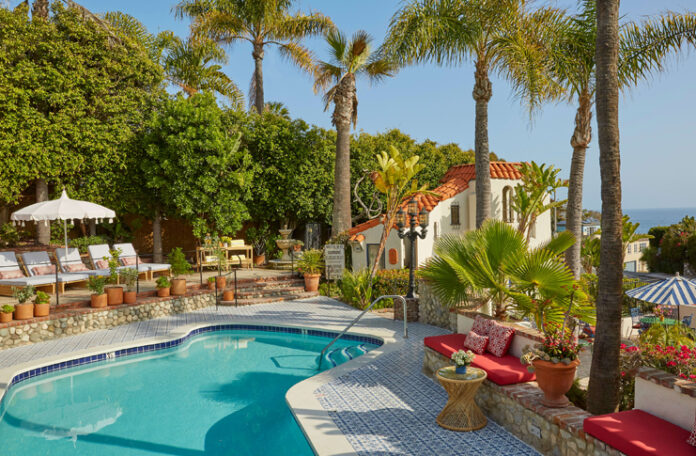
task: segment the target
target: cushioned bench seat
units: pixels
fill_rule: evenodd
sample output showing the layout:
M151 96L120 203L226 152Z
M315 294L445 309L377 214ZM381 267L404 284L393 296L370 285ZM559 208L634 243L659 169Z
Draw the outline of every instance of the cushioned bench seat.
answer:
M603 415L595 416L585 419L583 426L586 433L629 456L642 456L653 455L668 456L696 455L696 448L685 441L689 438L690 432L639 409L632 410Z
M535 374L528 371L526 366L521 363L519 358L508 354L501 357L497 357L490 353L485 353L481 355L477 354L471 365L480 368L487 372L489 380L499 385L508 385L533 381L536 379ZM436 351L449 359L453 353L464 348L464 342L467 336L463 334L446 334L448 335L434 336L424 338L424 345Z

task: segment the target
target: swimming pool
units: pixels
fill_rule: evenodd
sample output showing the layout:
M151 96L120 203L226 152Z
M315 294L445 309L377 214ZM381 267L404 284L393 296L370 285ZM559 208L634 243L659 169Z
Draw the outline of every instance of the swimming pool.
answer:
M263 326L255 327L245 326L241 329L208 328L186 338L140 350L121 351L102 357L90 357L82 365L71 367L65 363L30 374L16 377L0 404L0 442L2 455L147 455L160 454L190 456L261 454L312 455L312 451L285 402L285 394L291 386L317 373L317 355L334 334L325 332ZM322 366L323 370L358 356L380 344L379 340L349 335L336 342Z

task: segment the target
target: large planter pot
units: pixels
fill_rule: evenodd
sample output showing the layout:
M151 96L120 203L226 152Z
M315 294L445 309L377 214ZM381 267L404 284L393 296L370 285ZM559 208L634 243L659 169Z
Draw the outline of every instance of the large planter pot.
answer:
M266 259L265 254L261 255L258 255L254 257L254 261L253 261L255 266L260 266L264 264Z
M169 297L170 295L170 287L166 287L168 288L157 288L157 296L160 297Z
M175 296L182 296L186 294L186 280L184 279L172 279L171 282L171 294Z
M13 313L11 312L0 312L0 323L7 323L12 321L13 317Z
M34 317L44 317L49 315L50 311L50 303L43 303L41 304L34 304Z
M90 297L91 301L91 307L94 308L103 308L107 307L108 301L107 295L108 294L104 293L98 295L93 293Z
M565 395L571 388L574 380L577 367L580 363L578 358L569 364L559 363L553 363L548 361L538 360L534 360L532 364L535 370L537 382L539 387L544 393L541 403L546 406L555 408L567 406L570 402Z
M137 295L136 291L124 291L123 296L123 300L125 304L135 304L137 300Z
M226 277L224 276L217 276L216 279L217 289L219 290L223 290L226 286Z
M321 274L304 274L305 287L305 291L310 292L314 292L318 291Z
M226 290L228 291L224 291L222 300L225 301L229 302L234 301L235 296L234 294L234 290Z
M215 290L215 281L208 281L207 284L209 290Z
M34 303L26 303L24 304L15 304L14 320L24 320L33 318L34 314Z
M108 305L110 306L114 306L123 304L123 287L113 286L115 287L106 287L105 289L107 297Z

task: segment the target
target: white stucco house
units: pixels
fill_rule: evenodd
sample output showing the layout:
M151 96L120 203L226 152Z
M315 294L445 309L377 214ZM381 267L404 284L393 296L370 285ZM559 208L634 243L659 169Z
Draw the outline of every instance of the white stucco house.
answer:
M440 181L439 186L431 191L437 195L417 195L419 210L424 207L431 215L425 239L419 239L417 243L416 263L421 265L432 256L435 242L444 235L454 233L464 233L475 228L476 195L475 190L476 173L473 163L451 167ZM514 187L521 182L520 163L492 162L490 166L493 216L517 226L517 217L510 205ZM383 229L380 216L349 229L349 241L352 251L352 260L353 270L359 270L372 265L377 252ZM398 229L392 229L379 265L385 269L402 269L410 264L410 251L407 240L398 238ZM531 233L530 244L534 246L549 241L552 236L551 212L547 211L539 217Z

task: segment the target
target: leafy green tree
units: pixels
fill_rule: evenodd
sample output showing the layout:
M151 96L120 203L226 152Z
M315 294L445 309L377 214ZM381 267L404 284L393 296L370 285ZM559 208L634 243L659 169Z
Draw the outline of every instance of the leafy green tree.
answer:
M403 65L430 62L440 65L456 65L471 60L475 67L475 81L473 95L476 105L475 135L476 169L476 220L478 228L491 214L491 188L489 166L488 116L488 104L492 94L492 85L488 75L492 72L498 73L510 81L516 94L526 101L532 111L542 100L556 92L557 86L546 73L545 54L551 29L559 23L560 12L554 9L542 8L530 12L527 0L411 0L395 14L391 21L389 33L384 45L387 54Z
M154 113L143 143L145 156L141 163L146 187L157 200L164 215L181 218L191 223L194 235L201 238L210 232L224 234L234 233L241 229L243 222L250 217L244 201L249 198L252 179L250 155L239 148L240 134L230 129L224 113L216 104L214 97L210 94L200 93L187 99L180 96L165 102L159 111Z
M511 202L511 208L518 216L518 229L526 238L528 243L531 235L531 229L535 224L539 216L547 211L565 204L566 200L552 201L551 196L557 189L567 186L567 183L559 178L560 169L543 164L539 165L533 161L529 163L523 163L521 168L522 182L515 187L515 192Z
M241 41L246 41L252 44L252 54L255 64L255 68L250 91L250 105L254 106L260 115L265 107L263 77L263 63L265 48L269 45L277 46L282 56L303 70L309 72L313 72L313 60L311 52L301 44L300 40L306 37L320 35L335 27L329 18L317 12L306 14L298 12L292 15L289 11L295 1L291 0L181 0L174 9L179 17L189 16L193 19L192 28L193 35L209 37L216 42L229 45Z
M333 30L325 37L330 49L330 61L319 61L315 73L314 92L324 91L325 111L333 104L332 124L337 128L334 188L334 201L332 225L332 236L336 236L348 230L352 225L351 211L350 136L351 122L354 128L357 124L358 104L356 85L356 77L365 76L374 83L392 75L397 70L395 65L373 52L372 43L373 39L364 31L357 31L350 40L339 31Z

